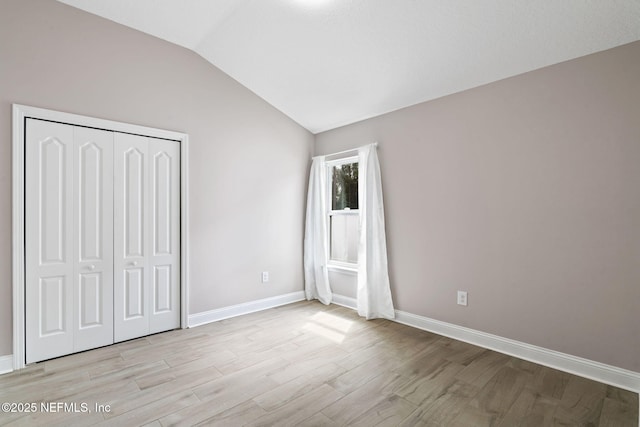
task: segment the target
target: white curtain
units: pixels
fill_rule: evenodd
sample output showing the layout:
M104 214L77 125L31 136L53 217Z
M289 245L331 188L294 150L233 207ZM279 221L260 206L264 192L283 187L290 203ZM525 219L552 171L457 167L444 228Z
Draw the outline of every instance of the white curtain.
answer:
M313 158L309 181L305 227L304 253L305 292L307 300L317 299L324 304L331 304L332 296L328 278L327 263L328 250L327 219L327 190L325 160L324 155Z
M359 165L358 207L360 216L358 261L357 307L359 315L368 319L379 318L394 319L395 315L391 294L388 272L385 227L381 178L376 144L371 144L358 149Z

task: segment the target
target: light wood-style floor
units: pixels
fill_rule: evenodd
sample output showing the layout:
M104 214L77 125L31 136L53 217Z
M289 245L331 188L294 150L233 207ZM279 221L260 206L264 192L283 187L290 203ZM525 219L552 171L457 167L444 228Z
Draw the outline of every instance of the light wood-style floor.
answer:
M630 392L385 320L365 321L351 310L337 306L326 307L316 302L301 302L186 330L173 331L32 365L24 370L0 376L0 402L60 402L75 403L80 412L86 404L87 413L37 411L29 414L0 413L0 425L63 425L166 426L170 425L259 426L397 426L634 426L638 426L638 395ZM110 406L110 412L95 412L95 403Z

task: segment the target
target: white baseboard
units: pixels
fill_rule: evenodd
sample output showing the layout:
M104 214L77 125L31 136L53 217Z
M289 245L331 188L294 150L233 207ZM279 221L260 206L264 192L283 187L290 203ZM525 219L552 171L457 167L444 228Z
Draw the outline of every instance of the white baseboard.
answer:
M0 356L0 374L3 374L8 373L13 371L13 355L3 355L5 356Z
M338 305L357 310L357 301L355 298L349 297L344 296L336 294L332 294L332 303Z
M305 295L303 291L295 292L276 296L235 305L199 313L189 315L188 320L188 327L194 327L221 320L272 308L300 301L305 300Z
M634 392L640 393L640 373L597 362L495 335L417 315L402 311L396 310L396 322L465 342L539 364ZM333 303L354 309L356 308L356 299L333 294Z
M635 392L640 392L640 373L635 372L548 349L487 333L409 313L396 310L396 322L414 327L475 345L539 364Z

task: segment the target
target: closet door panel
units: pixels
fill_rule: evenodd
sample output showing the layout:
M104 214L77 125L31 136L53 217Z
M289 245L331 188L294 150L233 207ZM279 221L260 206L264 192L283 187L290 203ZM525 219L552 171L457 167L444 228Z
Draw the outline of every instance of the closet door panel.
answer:
M151 229L152 251L149 261L151 270L152 291L151 306L150 332L154 333L176 328L180 326L180 223L180 147L178 142L166 140L151 140L149 146L149 157L151 161L149 176L151 192L152 225Z
M109 131L74 127L74 210L76 214L75 229L75 243L74 316L75 334L74 351L80 351L113 343L113 145L114 133Z
M25 308L26 362L30 363L55 357L72 352L74 331L72 314L74 265L73 258L73 196L71 191L73 154L73 126L31 119L26 119L25 156L27 160L25 167Z
M149 316L150 284L148 258L150 251L149 197L148 168L148 139L140 136L115 133L114 173L114 333L115 342L121 341L149 334Z

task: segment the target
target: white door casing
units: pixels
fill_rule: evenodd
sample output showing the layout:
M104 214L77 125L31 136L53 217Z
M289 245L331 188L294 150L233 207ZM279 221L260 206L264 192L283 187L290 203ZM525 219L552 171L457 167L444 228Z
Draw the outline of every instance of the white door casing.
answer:
M180 328L188 327L189 255L189 185L188 181L189 138L187 134L40 108L13 103L12 150L12 246L13 369L25 368L28 324L26 307L27 293L27 274L34 276L41 273L38 267L34 269L32 265L39 258L28 259L26 252L33 234L27 230L29 221L34 219L26 214L33 210L26 207L34 203L35 193L27 191L26 183L33 178L26 165L27 149L33 148L27 144L26 123L32 119L59 123L59 129L64 129L67 123L77 126L145 136L154 139L164 139L179 142L179 225L179 264L175 274L179 274L179 304ZM62 316L55 318L55 307L73 306L73 295L68 292L66 286L77 272L73 274L64 257L64 262L50 262L42 267L53 271L45 271L44 277L59 277L59 281L43 282L43 289L50 288L57 300L51 299L50 317L45 318L44 328L53 336L59 334L66 338L72 321ZM71 164L73 153L68 144L71 136L63 131L48 143L50 152L46 153L50 159L57 155L60 163ZM57 212L67 215L59 218L49 217L46 225L55 224L56 219L66 229L73 229L73 218L66 214L76 208L69 198L69 191L58 194ZM62 180L70 181L73 177L67 168L58 168L58 185ZM73 243L62 238L55 248L69 250ZM92 322L86 311L83 325L89 330ZM55 169L48 168L47 173L55 175ZM82 322L76 319L76 326ZM66 345L72 340L68 337Z
M114 211L118 200L114 195L114 179L116 138L132 133L150 136L128 135L144 141L138 154L143 153L141 180L138 184L143 202L140 207L143 256L141 299L142 308L128 317L146 317L146 325L138 336L187 326L188 256L188 237L181 234L188 230L187 177L183 172L188 162L188 136L184 134L14 104L13 149L13 266L14 370L29 363L113 343L116 320L113 315L118 302L113 300L117 281L114 239L116 235ZM135 172L135 162L130 162L132 178ZM136 307L136 300L128 298L131 307ZM127 268L138 266L126 266L122 261L122 274ZM36 163L28 166L30 158Z
M29 328L42 328L47 338L62 336L62 340L55 344L51 342L40 345L51 352L47 358L66 352L76 344L78 349L82 348L82 339L72 345L71 331L81 328L88 331L98 326L101 313L108 317L108 310L103 313L77 309L74 314L69 314L80 298L74 303L74 287L68 292L71 283L79 286L82 268L94 266L94 271L98 271L98 264L88 262L89 258L97 262L96 251L81 259L73 246L76 242L62 237L62 229L69 230L75 227L76 211L82 208L83 202L74 203L69 193L76 191L82 193L82 189L66 188L63 184L72 181L78 172L67 168L77 154L69 144L73 137L70 128L77 127L99 129L128 134L144 135L154 141L163 139L177 142L179 147L179 181L178 236L179 258L174 274L179 276L179 297L177 302L179 317L179 327L186 328L188 324L189 258L189 178L187 173L189 160L189 136L185 133L170 131L23 105L13 104L12 167L12 191L13 361L13 369L23 369L27 360L26 352ZM46 238L49 243L36 258L27 256L27 248L38 242L39 237L34 238L30 224L34 219L32 205L38 202L39 193L27 190L27 184L35 179L53 188L57 185L60 191L47 199L43 209L54 210L57 215L45 216L46 222L36 222L36 227L48 227ZM51 166L40 176L34 176L34 169L27 167L27 150L30 158L35 147L27 143L27 123L31 121L53 122L57 127L56 135L40 135L44 153ZM44 279L37 284L41 287L47 317L42 317L41 322L27 317L27 294L39 293L38 289L27 287L27 282L39 275ZM97 281L84 280L84 301L99 301ZM95 161L100 144L91 137L95 145L82 144L85 150L84 155L87 162ZM78 266L70 267L68 261L69 257L77 261ZM164 304L158 304L159 311L166 312L166 298ZM90 205L86 199L85 212L90 213ZM40 255L48 261L40 264ZM104 227L110 222L104 217ZM164 296L158 294L160 303ZM32 129L30 137L36 135ZM58 234L53 233L58 226ZM34 263L43 265L33 267ZM106 316L103 323L108 324Z

